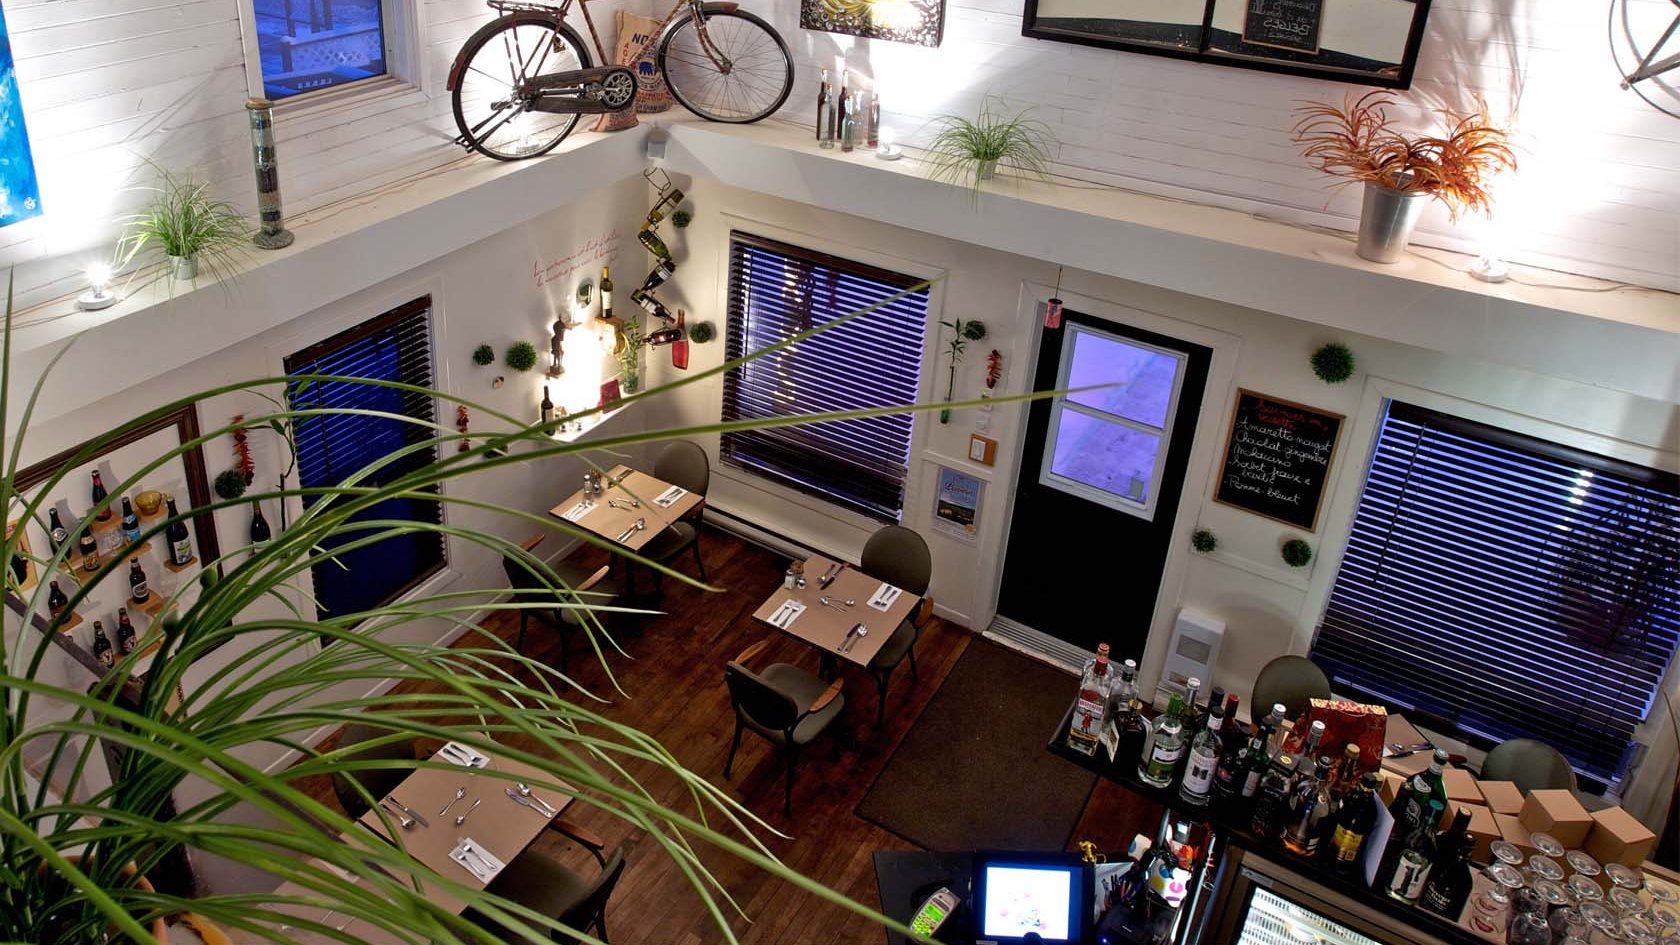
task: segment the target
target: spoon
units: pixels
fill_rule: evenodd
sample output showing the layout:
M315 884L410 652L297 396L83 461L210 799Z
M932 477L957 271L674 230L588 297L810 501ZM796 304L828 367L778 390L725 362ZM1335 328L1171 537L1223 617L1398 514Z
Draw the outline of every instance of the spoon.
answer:
M842 611L855 605L855 599L848 599L842 600L824 595L819 598L819 602L823 604Z
M646 528L646 523L645 518L639 518L618 537L617 541L622 542L626 540L633 534Z
M400 827L405 830L410 829L414 826L416 820L399 810L395 810L388 806L386 806L387 811L396 815Z
M464 786L458 788L453 797L439 812L439 816L446 814L448 810L457 802L464 797L466 792Z
M477 798L473 803L462 815L458 815L455 819L455 824L460 827L467 818L482 802L482 798Z
M520 782L516 785L521 795L529 799L542 807L552 816L559 812L545 801L539 797L534 796L532 791L526 783Z

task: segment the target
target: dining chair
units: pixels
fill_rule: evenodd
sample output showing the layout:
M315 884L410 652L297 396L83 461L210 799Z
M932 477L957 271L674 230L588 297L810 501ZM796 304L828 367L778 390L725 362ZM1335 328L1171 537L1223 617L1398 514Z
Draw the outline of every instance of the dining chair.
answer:
M332 774L333 788L338 801L351 819L358 818L371 808L369 797L376 801L390 793L414 770L411 766L354 768L338 767ZM339 756L340 764L400 760L413 762L416 758L413 740L404 738L377 743ZM391 730L360 723L345 725L339 737L338 748L343 749L371 742L392 735Z
M557 819L550 823L549 829L574 841L591 853L600 868L594 877L585 877L572 870L538 847L528 847L511 861L487 887L487 891L558 921L583 934L592 934L602 942L608 942L605 913L608 902L626 867L623 848L616 849L609 855L604 852L604 841L592 833L568 821ZM537 941L508 929L484 914L470 910L463 916L494 934L504 943L528 943ZM574 936L554 932L550 938L552 942L571 943L579 940Z
M1553 746L1534 739L1518 738L1505 741L1489 750L1482 764L1480 779L1511 781L1525 794L1539 789L1567 789L1573 791L1577 786L1576 776L1566 757Z
M769 646L769 640L762 640L750 646L725 667L725 676L736 718L735 730L723 772L726 779L732 776L732 766L744 729L750 729L781 749L785 766L784 813L790 814L796 762L799 750L823 733L839 716L844 705L841 677L829 683L806 671L786 663L774 663L758 674L745 665Z
M654 462L653 475L658 479L680 487L704 499L709 486L710 470L708 457L704 449L691 441L679 440L666 445ZM703 503L678 522L673 523L648 542L641 550L641 556L657 563L666 564L685 552L692 552L701 581L706 581L706 573L698 542L700 518L703 508ZM656 573L656 581L662 582L662 576Z
M887 525L876 531L867 541L860 556L859 570L871 577L900 588L907 593L924 596L931 580L932 568L931 554L923 538L916 531L897 525ZM917 613L903 620L869 663L868 670L876 679L878 690L877 729L883 724L886 699L891 674L900 663L908 658L913 680L919 680L915 659L914 648L931 608L925 600Z
M1330 682L1324 672L1308 658L1297 655L1284 655L1275 658L1264 666L1257 677L1252 690L1251 711L1263 716L1275 704L1285 705L1286 719L1297 719L1305 712L1313 698L1331 698Z
M519 631L515 649L522 652L529 618L532 613L545 616L560 633L560 672L566 673L571 635L583 628L586 617L576 606L579 602L607 607L616 603L623 590L606 565L594 569L566 560L545 566L558 581L551 584L543 563L531 552L543 541L544 535L536 535L524 542L519 552L509 552L503 555L503 566L515 601L521 603L554 603L555 607L538 610L519 608Z

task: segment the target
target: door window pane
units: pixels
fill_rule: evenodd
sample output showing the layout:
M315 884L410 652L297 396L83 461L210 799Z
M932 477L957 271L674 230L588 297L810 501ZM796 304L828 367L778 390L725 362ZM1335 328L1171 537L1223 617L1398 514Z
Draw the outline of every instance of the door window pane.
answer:
M1147 504L1153 491L1161 436L1074 410L1061 410L1057 420L1050 473L1141 505Z
M1073 347L1065 386L1071 389L1099 385L1115 385L1069 395L1070 401L1160 429L1165 427L1171 405L1181 359L1170 353L1083 331L1071 332Z
M386 69L381 0L252 0L265 92L272 100L383 75Z

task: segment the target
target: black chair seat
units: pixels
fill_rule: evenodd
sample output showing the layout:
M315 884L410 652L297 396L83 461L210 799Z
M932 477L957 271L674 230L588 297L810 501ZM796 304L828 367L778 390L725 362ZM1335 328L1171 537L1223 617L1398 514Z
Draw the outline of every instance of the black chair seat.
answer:
M587 591L580 592L580 603L587 605L612 606L624 593L624 583L620 575L612 573L592 585ZM551 566L564 587L575 587L588 580L598 570L573 563L568 560ZM583 626L583 619L578 608L574 606L555 607L555 613L560 621L568 625Z
M623 850L617 851L603 865L600 875L593 880L583 877L537 849L527 849L512 860L485 890L582 931L596 926L598 937L606 939L602 919L607 899L624 867ZM463 917L494 934L504 943L550 943L556 941L576 941L573 937L557 934L536 939L518 935L482 913L470 910Z
M640 554L644 557L659 563L666 563L690 549L698 539L698 530L691 522L679 521L671 525L659 533L641 549Z
M778 662L769 666L758 676L761 680L800 707L811 705L828 687L829 683L793 665ZM807 715L793 728L793 743L800 746L810 743L839 715L844 705L843 693L820 710ZM770 741L781 745L785 739L784 730L763 725L748 715L743 717L746 725Z
M890 670L904 660L910 651L917 638L917 629L907 618L898 627L887 641L871 660L868 667L872 670Z

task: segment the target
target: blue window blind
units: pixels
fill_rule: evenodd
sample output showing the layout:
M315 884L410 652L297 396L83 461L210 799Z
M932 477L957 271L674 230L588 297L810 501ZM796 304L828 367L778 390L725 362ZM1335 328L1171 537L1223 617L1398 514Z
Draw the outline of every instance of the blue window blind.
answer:
M300 482L305 489L336 486L355 476L359 485L381 485L400 478L436 460L436 446L422 448L391 461L389 454L429 440L436 434L425 426L363 413L332 413L299 419L294 425ZM426 388L432 387L431 299L425 296L286 358L287 376L332 375L400 382ZM442 535L431 530L384 539L337 555L336 562L323 558L312 566L316 599L323 619L384 606L442 568L445 559ZM430 425L435 415L435 399L427 394L347 381L297 381L289 389L293 408L380 412L406 416ZM411 521L435 524L442 522L441 505L435 500L405 497L389 499L356 513L334 538L324 543L323 554L366 537L387 526L354 527L357 521ZM304 500L307 508L324 499L314 495Z
M1635 727L1646 717L1680 641L1680 505L1676 477L1400 403L1386 410L1349 540L1311 655L1341 688L1376 698L1484 744L1522 736L1552 743L1584 775L1607 782L1618 776Z
M387 73L382 0L253 0L254 18L266 97L276 100L309 91L329 88Z
M722 420L726 421L765 419L916 403L929 296L925 287L806 340L753 361L725 374ZM898 521L902 508L913 425L910 413L727 433L722 438L721 461L881 521ZM923 280L736 231L732 233L727 308L726 356L733 360L890 298Z

